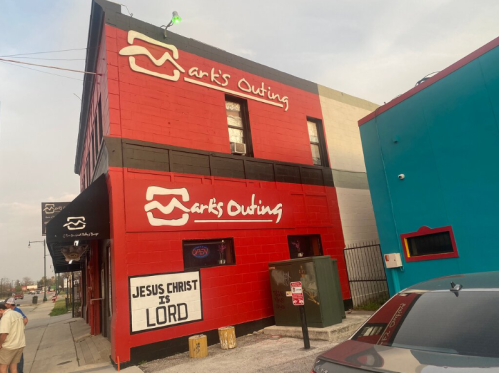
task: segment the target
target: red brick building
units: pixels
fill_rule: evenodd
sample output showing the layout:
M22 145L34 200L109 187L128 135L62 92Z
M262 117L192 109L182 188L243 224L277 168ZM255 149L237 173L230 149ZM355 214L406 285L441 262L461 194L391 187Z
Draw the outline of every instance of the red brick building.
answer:
M82 311L94 334L102 333L111 340L113 361L120 364L151 359L187 349L187 337L201 332L207 334L210 343L217 342L216 328L235 324L238 336L274 323L267 263L301 256L328 255L338 260L343 296L347 303L350 297L343 255L344 242L336 194L324 132L321 104L317 85L170 32L165 39L163 29L122 14L120 5L99 0L92 4L86 70L97 74L85 76L75 168L81 179L81 194L47 225L47 237L56 272L82 269Z

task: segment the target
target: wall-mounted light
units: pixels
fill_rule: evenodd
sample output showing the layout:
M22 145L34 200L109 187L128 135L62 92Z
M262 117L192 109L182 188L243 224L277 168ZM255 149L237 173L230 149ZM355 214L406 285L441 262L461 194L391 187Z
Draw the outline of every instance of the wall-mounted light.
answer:
M167 35L167 29L173 25L176 24L180 23L181 21L182 20L177 11L173 11L171 20L170 21L167 25L164 25L160 27L165 27L164 32L164 36L166 39Z

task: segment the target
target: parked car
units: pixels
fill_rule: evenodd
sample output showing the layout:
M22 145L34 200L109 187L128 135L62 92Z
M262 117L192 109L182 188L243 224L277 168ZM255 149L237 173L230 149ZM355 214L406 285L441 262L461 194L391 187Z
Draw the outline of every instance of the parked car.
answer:
M387 302L348 340L318 356L312 370L315 373L394 372L414 373L419 372L467 372L483 369L489 371L499 372L499 350L497 346L497 337L499 333L499 323L497 319L497 311L499 307L499 272L480 273L443 277L420 283L398 293Z
M20 299L24 299L24 295L21 291L21 293L15 293L14 298L15 300Z

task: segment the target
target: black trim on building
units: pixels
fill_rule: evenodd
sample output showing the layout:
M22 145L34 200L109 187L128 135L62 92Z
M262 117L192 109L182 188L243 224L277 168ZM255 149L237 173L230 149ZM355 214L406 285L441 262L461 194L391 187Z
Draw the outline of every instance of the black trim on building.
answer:
M334 187L331 168L325 167L282 162L271 160L244 157L222 153L205 151L147 142L128 139L123 139L105 136L104 140L107 150L109 167L124 167L145 170L191 174L198 175L288 183L314 185Z

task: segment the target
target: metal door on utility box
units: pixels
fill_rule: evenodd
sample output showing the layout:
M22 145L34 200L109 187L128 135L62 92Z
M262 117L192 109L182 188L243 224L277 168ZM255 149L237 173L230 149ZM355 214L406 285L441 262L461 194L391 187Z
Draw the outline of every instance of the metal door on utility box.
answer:
M305 309L308 325L312 327L322 327L322 321L320 306L320 302L315 273L315 267L313 261L301 261L294 263L273 263L269 266L272 296L276 326L301 326L299 311L297 306L293 306L291 295L290 282L296 281L300 281L302 284L305 303Z

